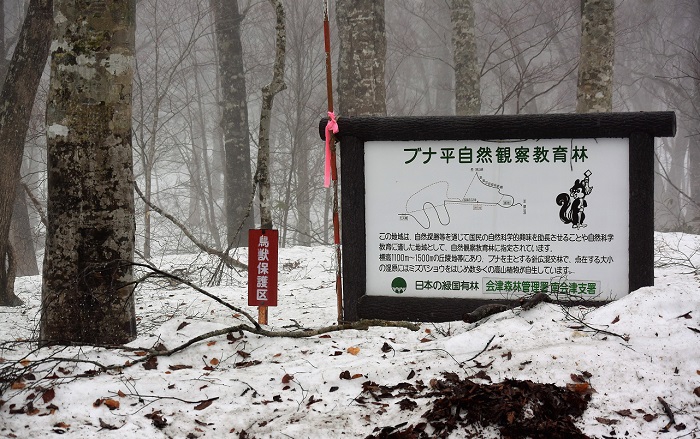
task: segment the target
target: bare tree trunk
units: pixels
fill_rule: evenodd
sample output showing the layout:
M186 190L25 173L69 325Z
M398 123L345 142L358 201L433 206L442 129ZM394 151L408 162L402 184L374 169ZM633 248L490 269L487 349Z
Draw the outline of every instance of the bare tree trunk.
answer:
M9 262L6 258L11 255L9 243L9 233L17 186L19 181L25 138L37 89L47 58L51 37L50 32L52 16L52 0L31 0L18 42L8 69L0 96L0 161L4 170L0 173L0 305L17 305L22 302L13 293L14 275L9 269Z
M614 59L614 8L615 0L581 0L581 9L582 25L576 111L580 113L601 112L612 112L613 65Z
M700 139L698 139L699 133L696 124L694 134L690 138L688 162L690 194L692 203L690 203L687 216L687 221L691 226L695 233L700 233ZM700 61L697 56L700 51L700 33L695 46L693 70L694 74L693 87L694 85L694 97L693 108L700 109ZM695 14L693 22L700 23L700 1L697 1L694 9Z
M386 115L386 95L385 74L386 52L385 15L385 0L355 0L353 1L339 1L336 5L336 19L340 44L338 70L338 107L340 116L372 115L377 116Z
M475 29L475 15L472 0L452 0L451 19L453 29L452 40L454 54L456 111L456 115L479 115L481 106L480 89L480 69L478 63Z
M297 220L296 224L297 232L297 244L307 246L311 245L311 201L310 190L309 167L309 152L306 147L301 129L298 129L295 138L295 146L297 158L296 175L296 202Z
M18 181L16 191L11 222L9 238L17 264L15 272L16 276L27 276L39 274L38 269L27 204L26 199L21 181ZM5 37L4 15L4 0L0 0L0 78L4 81L8 66ZM7 290L13 290L9 286Z
M16 276L29 276L38 275L39 271L36 256L24 187L19 181L16 187L16 192L10 234L10 240L14 254L16 266Z
M286 47L285 14L281 0L269 0L276 13L276 52L271 83L262 88L262 98L259 137L259 146L256 177L256 181L258 185L260 207L261 229L273 229L271 210L271 197L269 175L270 145L270 126L272 109L275 95L285 89L284 74Z
M205 214L208 227L216 249L222 250L222 246L221 239L216 222L215 205L215 198L212 181L213 177L210 165L209 156L209 146L207 134L207 128L204 113L204 107L202 101L202 92L199 80L199 72L198 74L199 65L195 62L196 66L195 73L195 91L197 102L197 124L202 137L202 166L205 189L200 182L200 186L202 193L202 207Z
M227 229L227 241L231 247L247 246L247 229L253 228L254 218L250 202L253 195L253 180L251 174L251 160L248 124L248 114L246 88L240 28L244 16L239 13L238 0L212 0L214 12L219 65L219 70L222 92L222 115L221 124L223 132L226 161L225 166L225 186Z
M66 343L123 344L136 338L136 327L132 278L135 224L134 209L134 183L131 141L131 104L134 55L135 2L93 1L87 4L70 0L57 0L54 12L55 34L52 48L50 88L47 103L48 186L48 222L40 329L41 344Z

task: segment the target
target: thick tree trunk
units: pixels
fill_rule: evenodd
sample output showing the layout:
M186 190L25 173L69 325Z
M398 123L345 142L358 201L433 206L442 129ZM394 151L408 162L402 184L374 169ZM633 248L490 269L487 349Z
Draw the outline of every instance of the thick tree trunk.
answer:
M47 58L51 37L50 32L52 16L52 0L31 0L18 42L8 69L0 96L0 162L3 170L0 174L0 305L16 305L21 303L12 290L14 275L10 272L7 257L10 253L9 240L9 233L17 186L19 181L25 138L37 89Z
M243 18L239 11L238 0L211 0L214 8L220 79L222 91L222 116L221 123L224 139L224 147L226 160L224 177L225 185L227 228L227 241L231 247L247 246L248 230L254 226L254 218L252 210L253 182L251 170L251 164L246 87L240 29Z
M602 112L612 112L613 65L614 59L614 8L615 0L581 0L581 7L582 26L577 95L577 113Z
M454 54L455 76L456 115L479 115L481 106L480 89L480 71L478 63L475 29L475 13L471 0L452 0L451 19L453 31L452 36L452 42Z
M386 96L385 73L386 53L385 12L385 0L355 0L336 2L336 19L340 44L338 70L338 108L340 116L379 116L386 115Z
M136 331L131 264L134 250L134 184L131 142L131 100L134 54L135 1L114 2L105 0L87 3L65 0L56 0L54 16L55 38L52 48L50 89L47 101L48 193L48 224L42 296L40 339L43 344L62 343L121 344L135 339Z

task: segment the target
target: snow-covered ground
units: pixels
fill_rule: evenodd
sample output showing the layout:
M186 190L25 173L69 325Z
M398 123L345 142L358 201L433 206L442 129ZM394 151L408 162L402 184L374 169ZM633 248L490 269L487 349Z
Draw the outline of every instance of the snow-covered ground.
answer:
M194 290L159 279L143 283L138 290L139 336L127 351L85 347L40 349L28 341L36 337L41 281L39 277L17 279L16 291L27 307L0 309L0 377L14 377L0 396L0 437L35 438L57 435L78 438L184 438L207 437L308 438L362 437L400 432L426 421L420 417L433 405L445 371L485 386L511 379L554 384L591 397L576 425L586 436L600 438L700 438L700 288L698 275L700 236L657 233L657 263L655 284L598 309L567 309L545 302L526 312L516 308L475 324L453 322L440 324L422 323L418 331L392 327L373 327L367 330L347 330L306 338L272 338L243 332L208 338L170 356L103 372L98 365L124 365L143 357L146 350L162 344L169 349L207 332L245 323L247 319ZM333 325L337 319L332 248L324 247L280 249L280 306L270 309L269 330L293 330ZM164 258L159 264L164 270L179 268L191 281L228 302L256 315L256 310L246 306L246 273L225 272L220 286L206 287L217 261L208 257ZM448 437L500 437L496 427L460 427ZM676 423L669 426L671 413Z

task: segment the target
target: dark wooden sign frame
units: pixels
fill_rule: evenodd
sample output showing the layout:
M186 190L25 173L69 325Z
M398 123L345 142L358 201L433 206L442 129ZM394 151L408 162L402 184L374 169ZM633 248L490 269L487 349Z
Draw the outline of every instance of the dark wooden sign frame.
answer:
M344 308L343 313L345 322L369 318L435 322L459 320L465 312L469 312L484 304L497 302L491 299L417 298L366 295L366 250L364 141L448 140L470 140L624 138L629 138L629 185L630 189L629 218L629 291L654 284L653 260L654 208L653 192L654 178L654 137L674 137L676 130L675 112L640 112L636 113L611 113L432 117L338 117L339 133L335 136L340 142L340 174L342 194L341 198ZM322 119L319 126L320 136L324 139L327 119Z

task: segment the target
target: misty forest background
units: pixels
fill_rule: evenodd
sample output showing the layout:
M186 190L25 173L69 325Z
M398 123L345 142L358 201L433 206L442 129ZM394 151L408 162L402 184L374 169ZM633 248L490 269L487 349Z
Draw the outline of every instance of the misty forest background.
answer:
M179 220L200 243L224 251L229 241L241 245L251 223L227 224L227 209L255 209L255 225L259 225L259 213L253 189L238 189L235 200L225 196L225 134L221 127L222 103L215 17L210 2L198 0L138 0L133 105L133 142L135 178L144 197L136 197L136 252L146 260L164 254L197 252L199 248L173 222L144 204L144 198ZM656 230L700 233L700 138L699 124L700 62L700 0L622 0L615 3L613 111L676 111L679 129L675 138L656 139L655 224ZM332 242L332 190L323 187L323 144L318 135L318 123L327 111L322 0L285 0L286 40L285 89L276 94L270 130L270 164L271 210L274 227L280 230L280 246L328 244ZM581 34L581 0L474 0L473 4L480 94L480 114L575 113ZM386 116L455 115L455 68L449 0L385 0L386 57L385 72ZM275 11L267 0L232 0L225 13L240 37L243 70L236 89L245 93L249 154L241 153L243 167L232 171L251 188L255 172L263 86L271 82L275 57ZM25 145L22 178L14 211L11 238L18 259L17 276L37 274L45 240L46 180L46 143L45 110L49 78L47 67L39 89ZM8 65L29 1L1 0L4 15L0 59ZM330 4L334 76L339 64L336 1ZM343 117L342 106L335 111Z

